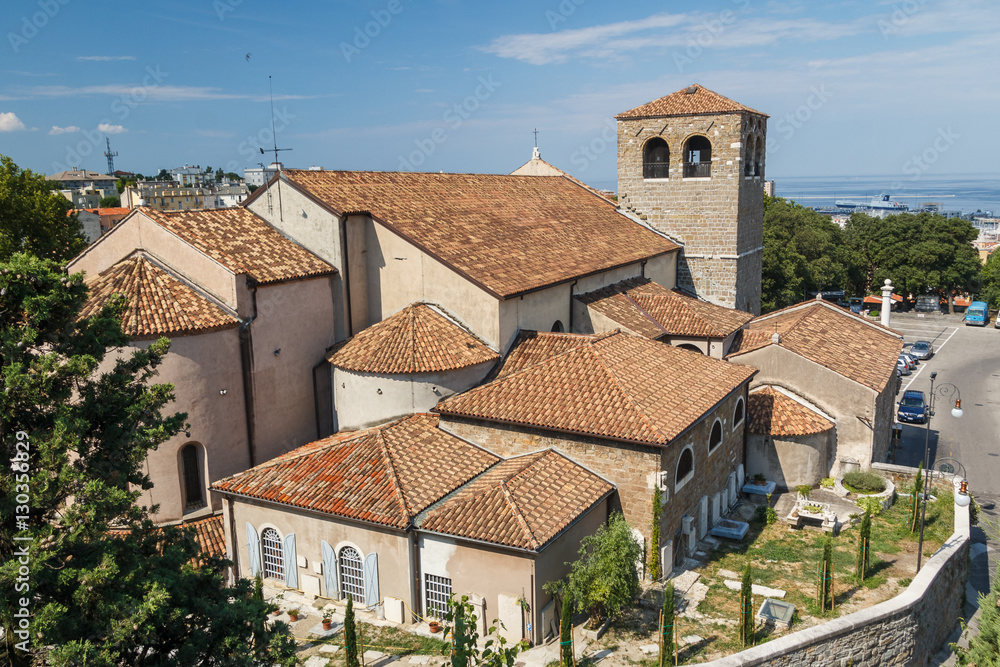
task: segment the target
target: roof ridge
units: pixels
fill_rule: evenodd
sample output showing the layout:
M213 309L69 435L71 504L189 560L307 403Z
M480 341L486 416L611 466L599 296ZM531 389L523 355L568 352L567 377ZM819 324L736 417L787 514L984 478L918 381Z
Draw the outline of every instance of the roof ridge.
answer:
M662 438L665 445L670 439L658 427L654 425L645 412L635 401L627 390L622 385L617 375L605 362L602 355L598 354L595 348L595 343L600 341L595 341L588 346L591 350L594 356L609 375L615 385L624 396L628 402L635 410L639 414L640 418L651 430Z
M507 485L509 480L502 480L499 485L504 495L505 500L519 526L521 527L527 537L532 549L537 550L540 546L533 532L528 524L510 490ZM534 463L533 460L521 473L531 467Z
M400 507L402 511L404 521L408 524L411 522L413 515L410 511L407 500L393 463L391 453L384 433L386 429L380 428L376 434L376 442L381 448L387 469L388 475L393 484Z

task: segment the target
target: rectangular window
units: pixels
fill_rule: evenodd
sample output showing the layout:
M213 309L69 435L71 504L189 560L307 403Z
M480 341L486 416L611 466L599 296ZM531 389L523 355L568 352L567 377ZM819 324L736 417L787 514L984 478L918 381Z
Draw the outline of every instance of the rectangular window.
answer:
M451 598L452 590L452 579L429 574L425 574L426 604L426 614L431 617L442 618L447 611L447 602Z

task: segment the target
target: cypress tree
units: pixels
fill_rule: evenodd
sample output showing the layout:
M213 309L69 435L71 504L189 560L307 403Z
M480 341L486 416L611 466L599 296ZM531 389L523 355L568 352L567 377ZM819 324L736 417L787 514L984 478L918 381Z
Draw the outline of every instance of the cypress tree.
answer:
M827 537L824 544L823 555L818 571L818 600L821 614L828 609L833 609L833 573L832 550L832 539Z
M752 586L752 572L749 558L743 572L741 585L740 624L742 646L746 647L754 644L754 620Z
M649 558L649 570L650 576L653 580L657 580L661 577L662 571L662 566L660 558L660 518L662 510L661 492L658 486L655 486L653 496L651 540L651 546Z
M871 526L871 517L867 510L864 514L860 528L859 537L856 574L860 582L864 582L869 564L869 549Z
M572 603L568 596L564 595L560 627L560 647L561 663L563 667L574 667L574 661L572 637Z
M358 655L357 632L352 598L349 594L345 615L344 628L345 656L345 661L346 667L360 667Z
M674 592L674 585L672 581L668 581L665 586L661 617L661 625L660 630L662 639L661 644L659 667L665 667L669 664L674 664L674 659L667 657L673 655L674 651L674 625L675 615Z
M923 469L922 461L918 466L918 471L915 480L913 496L911 508L910 527L910 533L916 532L919 524L919 503L923 485L923 479L922 475Z

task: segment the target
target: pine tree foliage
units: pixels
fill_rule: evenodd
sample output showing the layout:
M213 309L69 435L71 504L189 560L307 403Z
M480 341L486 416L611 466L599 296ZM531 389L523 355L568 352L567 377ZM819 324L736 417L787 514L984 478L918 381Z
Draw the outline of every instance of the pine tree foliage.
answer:
M360 667L358 648L357 625L353 605L352 597L349 594L347 604L345 615L344 628L345 662L346 667Z

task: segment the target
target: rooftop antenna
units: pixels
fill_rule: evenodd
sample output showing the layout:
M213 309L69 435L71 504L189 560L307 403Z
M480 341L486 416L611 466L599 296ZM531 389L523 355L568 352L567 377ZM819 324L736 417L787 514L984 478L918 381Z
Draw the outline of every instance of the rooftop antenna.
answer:
M533 131L534 136L534 140L533 159L540 159L540 155L538 147L537 136L538 138L538 131L536 127Z
M112 152L110 144L110 138L106 136L106 141L107 151L103 154L107 159L108 172L106 173L110 176L114 176L114 162L113 158L118 156L118 152Z
M272 78L269 74L269 88L271 117L273 146L272 151L274 154L274 164L279 174L281 170L281 166L277 155L279 151L289 151L294 149L288 148L278 148L276 144L276 133L274 119ZM282 204L281 200L280 179L279 177L278 182L279 218L283 222ZM273 213L271 206L270 189L268 185L267 192L269 213ZM259 148L261 154L265 154L264 147Z

